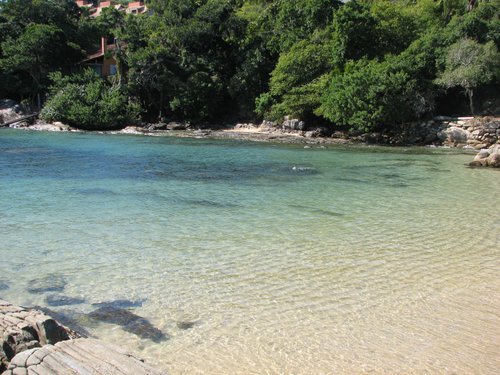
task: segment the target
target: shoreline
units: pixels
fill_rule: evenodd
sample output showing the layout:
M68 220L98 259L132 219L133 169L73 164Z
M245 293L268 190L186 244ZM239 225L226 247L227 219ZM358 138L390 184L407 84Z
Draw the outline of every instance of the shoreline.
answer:
M453 149L469 150L476 153L475 158L468 164L472 167L491 167L500 168L500 117L460 117L454 118L441 116L425 122L403 124L384 131L363 133L347 131L336 131L323 127L307 127L302 121L285 119L281 126L265 121L261 125L250 123L242 123L220 126L193 127L188 123L179 123L175 122L128 126L119 130L85 130L74 128L59 122L47 123L39 120L30 125L23 121L9 125L9 128L37 131L74 132L86 132L99 134L156 136L199 139L213 139L303 145L305 149L312 146L325 147L331 145L361 145L399 147L437 147Z

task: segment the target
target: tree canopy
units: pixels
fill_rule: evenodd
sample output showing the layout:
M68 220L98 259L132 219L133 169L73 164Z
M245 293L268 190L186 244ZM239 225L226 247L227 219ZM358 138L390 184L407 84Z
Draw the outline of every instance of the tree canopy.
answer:
M117 38L124 48L114 55L119 61L121 78L118 90L127 107L131 103L140 103L142 120L179 119L198 123L265 119L279 120L288 115L330 126L366 130L384 127L433 115L438 103L461 95L459 88L468 95L472 108L474 92L499 84L500 0L469 1L465 0L353 0L346 2L327 0L151 0L146 3L151 12L137 16L127 15L112 8L105 9L99 17L91 18L88 11L69 0L4 0L0 5L0 96L33 100L36 95L49 96L52 107L62 98L54 90L54 73L70 77L84 56L98 50L100 37ZM99 83L100 101L109 87L113 88L116 82Z

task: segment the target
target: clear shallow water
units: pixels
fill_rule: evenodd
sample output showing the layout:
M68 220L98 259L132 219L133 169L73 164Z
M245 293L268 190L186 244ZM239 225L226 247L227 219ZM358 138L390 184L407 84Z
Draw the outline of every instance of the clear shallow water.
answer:
M118 343L173 374L235 374L424 373L496 373L500 367L500 173L495 170L466 168L472 156L436 149L390 149L366 147L333 147L322 149L240 142L84 134L56 134L1 130L0 135L0 296L16 304L47 306L46 297L53 294L85 299L84 303L50 308L71 314L92 312L92 303L121 299L145 302L132 310L169 336L168 340L157 343L124 330L119 325L80 320L92 335ZM30 280L53 274L63 275L67 282L63 291L34 294L27 291ZM186 331L176 325L183 320L197 323Z

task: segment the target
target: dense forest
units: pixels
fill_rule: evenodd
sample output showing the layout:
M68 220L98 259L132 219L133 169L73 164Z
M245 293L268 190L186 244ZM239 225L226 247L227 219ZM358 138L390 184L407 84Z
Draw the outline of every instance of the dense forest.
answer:
M247 120L279 120L288 115L308 121L364 131L428 117L439 113L439 109L452 106L463 114L473 113L479 105L478 95L494 98L499 94L500 64L500 0L355 0L343 2L332 0L149 0L147 14L131 15L107 7L99 17L92 18L87 10L68 0L6 0L0 3L0 98L13 98L29 105L44 102L42 116L48 120L58 120L87 129L119 127L134 121L180 120L201 123L233 122ZM111 51L117 62L117 74L104 80L91 71L78 68L85 56L98 49L101 36L117 41L121 47Z

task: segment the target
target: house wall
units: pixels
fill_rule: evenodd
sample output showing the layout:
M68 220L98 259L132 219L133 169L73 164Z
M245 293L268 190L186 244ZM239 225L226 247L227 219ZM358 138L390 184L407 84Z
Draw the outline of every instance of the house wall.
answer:
M102 67L102 75L103 77L107 77L111 75L113 75L112 67L114 66L116 70L116 64L117 64L115 59L111 57L111 58L104 59Z

